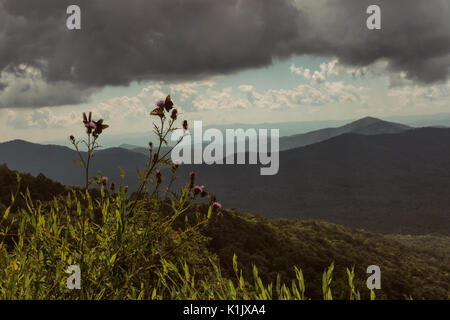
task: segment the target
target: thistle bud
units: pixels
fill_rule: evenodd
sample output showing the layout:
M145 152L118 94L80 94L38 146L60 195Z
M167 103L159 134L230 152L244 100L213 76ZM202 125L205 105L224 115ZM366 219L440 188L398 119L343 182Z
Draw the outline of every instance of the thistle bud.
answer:
M184 120L183 123L183 129L186 130L188 129L188 124L187 120Z
M190 180L189 185L190 189L194 186L195 180L195 176L196 174L193 170L190 174Z
M111 182L110 189L113 193L115 190L115 182Z
M160 170L157 169L156 172L156 183L159 185L162 181L162 175L160 171Z
M177 109L173 109L171 115L171 119L175 121L177 119L177 115L178 113Z
M75 137L72 135L70 135L70 138L69 136L71 143L75 144Z
M178 164L173 164L171 168L171 172L174 173L176 172L179 166Z

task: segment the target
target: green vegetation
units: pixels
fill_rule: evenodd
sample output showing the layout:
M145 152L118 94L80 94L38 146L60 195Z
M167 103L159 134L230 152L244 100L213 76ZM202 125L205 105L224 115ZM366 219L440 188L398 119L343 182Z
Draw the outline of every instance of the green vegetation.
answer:
M127 210L132 203L122 186L117 194L110 193L103 186L100 198L95 200L81 191L71 191L65 196L55 197L53 201L37 204L33 202L29 194L21 194L26 204L11 215L9 208L3 214L0 237L0 298L5 299L224 299L307 299L302 271L294 267L295 281L284 285L279 276L274 283L264 284L257 268L252 266L253 281L247 281L238 265L236 256L231 255L233 276L228 278L223 275L217 256L208 250L209 239L199 232L203 226L221 223L229 213L225 212L220 215L210 206L192 205L193 195L189 195L189 186L183 189L178 200L160 200L150 197L141 199L133 212ZM81 290L69 290L66 285L68 275L65 271L69 265L81 263L84 252ZM85 223L85 243L83 248L81 234L83 210L89 217ZM331 299L333 290L326 285L324 298ZM355 288L353 298L357 297ZM331 275L331 269L326 272Z
M405 298L448 299L449 257L444 238L439 238L441 245L435 252L401 237L396 239L317 221L269 220L260 217L223 209L214 196L203 186L194 184L198 178L193 172L184 187L175 193L170 187L178 167L166 159L167 153L160 155L167 133L173 131L177 115L169 96L165 102L161 101L151 114L160 118L161 126L155 126L155 131L160 138L159 147L149 146L150 160L144 172L139 172L140 182L137 192L129 196L125 184L116 185L100 174L93 178L89 176L89 163L93 159L97 139L107 126L84 115L83 121L89 139L78 141L70 137L77 150L79 145L85 143L88 150L87 159L80 156L79 164L86 170L86 188L67 188L42 177L34 178L9 171L6 167L1 167L2 205L0 216L0 299L374 299L375 293L365 287L365 269L373 263L382 267L382 290L376 292L378 298L401 299ZM81 269L81 290L71 290L66 286L69 275L66 271L69 265L78 265ZM170 166L172 176L163 177L160 168ZM169 182L167 187L162 187L163 178ZM171 117L165 131L166 117ZM89 188L93 184L98 184L98 189ZM16 181L10 178L17 174Z
M379 265L382 271L382 289L375 291L379 299L403 299L411 297L415 299L450 299L450 236L417 236L383 235L350 228L322 221L300 221L284 219L277 220L263 218L259 216L230 211L222 218L213 221L201 232L211 238L208 248L219 257L224 275L231 276L233 272L229 257L236 253L241 261L245 276L251 275L253 263L257 266L264 281L273 281L279 273L282 279L291 279L294 275L293 266L301 267L306 279L311 279L306 289L307 295L312 298L320 298L322 294L321 287L321 279L323 266L335 261L335 275L332 287L336 298L344 298L348 296L346 268L354 267L357 288L365 288L366 269L370 265ZM368 290L361 290L362 298L369 298Z
M28 188L33 199L44 201L52 200L54 196L65 194L70 190L62 184L52 181L41 174L36 177L34 177L27 173L20 173L22 182L20 188L20 192L25 193L27 188ZM18 185L17 182L17 173L11 170L4 164L0 166L0 208L5 209L9 204L11 200L11 192L15 191ZM16 200L16 205L25 205L21 198Z

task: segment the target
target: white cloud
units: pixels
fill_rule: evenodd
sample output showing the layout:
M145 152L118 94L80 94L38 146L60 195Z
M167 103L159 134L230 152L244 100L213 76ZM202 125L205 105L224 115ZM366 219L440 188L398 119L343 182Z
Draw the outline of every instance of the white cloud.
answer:
M68 127L73 124L79 120L75 113L71 112L67 114L55 114L54 110L50 108L41 108L37 109L28 110L22 109L6 109L6 118L8 125L17 129L40 128L42 129L51 128L55 129Z

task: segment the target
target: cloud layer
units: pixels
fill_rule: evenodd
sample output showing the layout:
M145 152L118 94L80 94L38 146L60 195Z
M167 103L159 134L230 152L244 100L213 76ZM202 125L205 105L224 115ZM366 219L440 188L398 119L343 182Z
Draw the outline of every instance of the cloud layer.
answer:
M405 74L406 79L425 84L443 81L448 78L450 62L450 7L448 0L380 0L376 1L356 0L337 1L331 0L223 0L219 1L203 0L77 0L44 0L34 1L0 0L0 107L34 107L84 103L95 90L105 86L127 85L133 81L152 80L195 80L209 75L230 73L245 69L267 66L276 58L286 58L293 55L316 55L336 57L343 64L360 68L382 59L388 62L388 68ZM82 31L69 31L66 27L66 7L76 3L82 8ZM382 10L382 30L372 32L366 28L366 8L371 4L379 4Z

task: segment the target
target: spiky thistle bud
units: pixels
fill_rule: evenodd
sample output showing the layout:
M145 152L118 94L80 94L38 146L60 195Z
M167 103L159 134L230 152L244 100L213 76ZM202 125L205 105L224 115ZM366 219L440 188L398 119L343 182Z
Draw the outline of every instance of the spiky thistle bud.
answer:
M177 115L178 113L177 109L173 109L171 115L171 119L175 121L177 119Z
M159 169L158 169L154 172L156 172L156 183L159 185L162 181L162 175Z
M195 171L193 171L190 173L189 188L190 189L192 189L195 183L195 175L196 175Z

